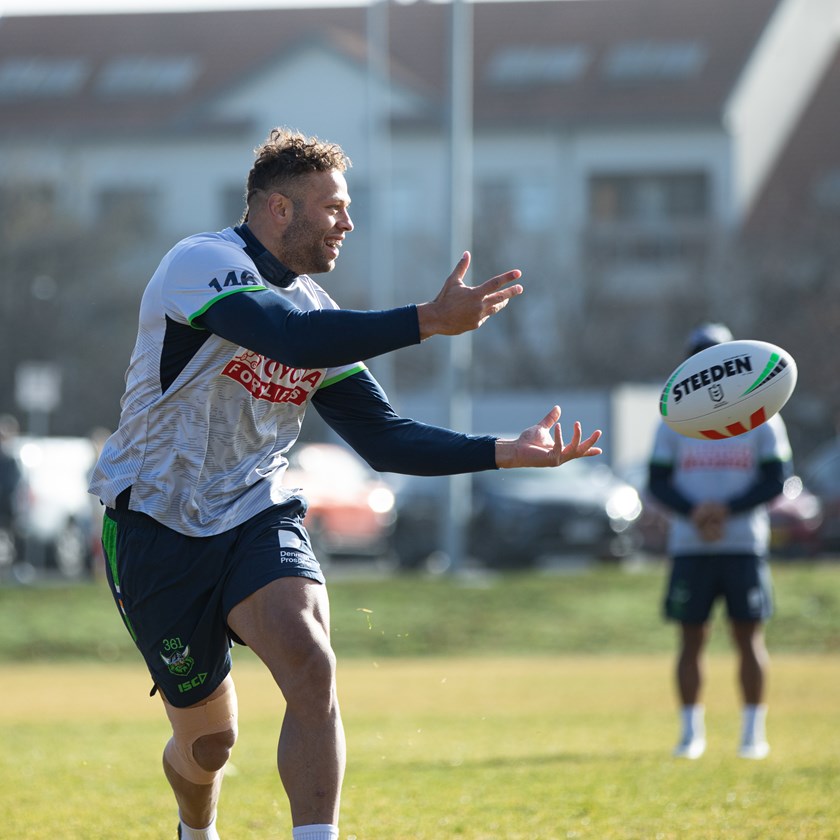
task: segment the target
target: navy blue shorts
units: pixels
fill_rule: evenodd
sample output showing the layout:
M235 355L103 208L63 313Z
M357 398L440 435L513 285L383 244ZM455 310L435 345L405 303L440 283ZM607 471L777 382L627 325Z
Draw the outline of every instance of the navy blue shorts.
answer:
M765 558L748 555L686 555L673 558L664 604L664 611L667 618L687 624L702 624L708 621L714 604L719 597L725 600L728 617L734 621L766 621L773 614L773 595L770 568Z
M242 643L228 627L225 618L236 604L275 579L288 576L306 577L324 584L325 579L312 550L303 522L307 503L296 496L282 505L273 507L228 531L212 537L189 537L165 527L147 515L122 508L118 510L106 509L102 537L106 561L106 575L125 624L146 662L154 682L173 706L186 707L207 698L230 672L232 642Z

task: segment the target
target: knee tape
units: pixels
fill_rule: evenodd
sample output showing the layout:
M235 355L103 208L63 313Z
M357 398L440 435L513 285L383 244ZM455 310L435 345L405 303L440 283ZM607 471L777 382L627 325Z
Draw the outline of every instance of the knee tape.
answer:
M177 708L164 701L166 712L172 726L173 736L165 747L164 754L171 767L181 776L191 782L203 785L212 783L218 775L219 770L207 770L198 764L193 753L193 747L196 741L203 736L231 731L235 740L237 732L237 700L232 681L229 676L222 684L223 692L212 700L202 705L189 708Z

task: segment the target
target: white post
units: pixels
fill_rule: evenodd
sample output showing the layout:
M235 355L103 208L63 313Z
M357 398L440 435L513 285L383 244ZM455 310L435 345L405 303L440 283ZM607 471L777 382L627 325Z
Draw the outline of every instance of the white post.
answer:
M473 50L472 5L462 0L452 0L450 36L450 85L449 122L450 258L453 265L465 250L471 250L473 230L473 159L472 155L473 109ZM449 339L445 387L448 403L448 425L456 431L472 432L472 404L469 381L469 375L472 363L472 335L468 333ZM451 571L457 572L463 563L466 547L465 535L471 511L471 475L456 475L449 478L446 491L443 543ZM472 271L465 281L471 284Z

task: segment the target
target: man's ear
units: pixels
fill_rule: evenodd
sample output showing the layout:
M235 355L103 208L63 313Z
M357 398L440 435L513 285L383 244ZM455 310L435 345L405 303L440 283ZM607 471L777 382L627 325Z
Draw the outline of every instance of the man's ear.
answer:
M283 193L273 193L268 197L267 204L267 208L270 215L275 222L288 223L292 215L293 205L291 199Z

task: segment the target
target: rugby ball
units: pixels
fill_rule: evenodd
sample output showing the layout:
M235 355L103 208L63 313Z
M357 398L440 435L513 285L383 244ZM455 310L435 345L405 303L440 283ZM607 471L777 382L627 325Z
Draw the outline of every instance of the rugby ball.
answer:
M797 382L797 367L793 358L783 349L767 342L752 340L735 340L714 345L688 358L668 378L660 396L660 415L666 424L681 435L704 440L720 440L743 434L765 422L782 408L791 396Z

